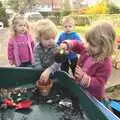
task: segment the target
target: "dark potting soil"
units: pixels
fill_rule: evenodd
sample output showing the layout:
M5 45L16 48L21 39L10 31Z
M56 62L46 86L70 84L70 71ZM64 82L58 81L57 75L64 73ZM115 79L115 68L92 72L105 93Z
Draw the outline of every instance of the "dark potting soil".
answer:
M14 95L12 92L11 97L15 100L13 101L19 102L21 95L21 99L26 99L30 98L33 102L33 106L32 104L31 109L21 110L17 110L10 108L6 108L8 109L1 110L0 117L1 118L0 120L88 120L85 113L80 107L79 102L76 97L74 97L72 93L67 89L63 87L58 83L57 83L55 84L54 84L50 94L49 95L49 96L44 97L40 95L39 89L35 88L33 88L25 89L25 94L23 93L24 89L21 94L19 89L19 92L17 92L14 91Z

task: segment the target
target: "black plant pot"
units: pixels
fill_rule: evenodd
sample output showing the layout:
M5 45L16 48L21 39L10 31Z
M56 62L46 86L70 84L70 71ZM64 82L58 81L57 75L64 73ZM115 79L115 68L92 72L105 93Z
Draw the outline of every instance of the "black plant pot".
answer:
M60 63L62 63L66 61L67 59L67 57L68 53L63 50L59 49L56 49L55 53L54 51L54 58L55 62Z

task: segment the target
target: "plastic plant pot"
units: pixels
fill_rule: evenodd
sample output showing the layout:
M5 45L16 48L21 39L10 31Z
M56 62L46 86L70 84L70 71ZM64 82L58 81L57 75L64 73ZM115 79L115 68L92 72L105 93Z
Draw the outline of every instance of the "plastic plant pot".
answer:
M37 81L37 85L40 91L40 94L43 96L48 96L50 93L51 89L53 85L53 81L52 80L48 80L48 82L46 83L42 83L39 81Z
M56 49L56 51L54 53L54 59L57 63L61 63L67 60L67 57L68 53L63 49Z

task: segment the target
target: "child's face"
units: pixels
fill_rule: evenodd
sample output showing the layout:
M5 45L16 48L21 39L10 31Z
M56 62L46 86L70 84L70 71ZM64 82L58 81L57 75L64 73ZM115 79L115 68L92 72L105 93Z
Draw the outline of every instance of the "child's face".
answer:
M18 24L16 24L15 29L17 33L18 34L22 34L26 32L27 30L27 26L25 22L20 20Z
M55 36L51 36L50 39L47 39L44 35L42 36L41 37L41 43L43 47L47 48L51 48L55 46Z
M95 56L100 54L101 52L101 46L93 43L88 43L88 50L90 54L90 55Z
M72 32L74 28L74 24L72 22L68 21L64 23L64 31L68 33Z

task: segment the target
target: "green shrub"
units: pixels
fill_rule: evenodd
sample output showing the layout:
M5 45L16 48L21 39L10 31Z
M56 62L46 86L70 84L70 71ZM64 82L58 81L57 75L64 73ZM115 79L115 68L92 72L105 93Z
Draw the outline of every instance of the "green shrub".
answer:
M73 15L73 17L75 20L75 24L81 26L90 25L91 23L92 18L86 15L75 15L77 16Z
M5 27L8 26L8 16L5 11L5 8L3 6L1 0L0 2L0 21L3 22Z
M109 7L109 13L111 14L115 14L120 13L120 7L119 7L113 3L112 3L108 5Z

